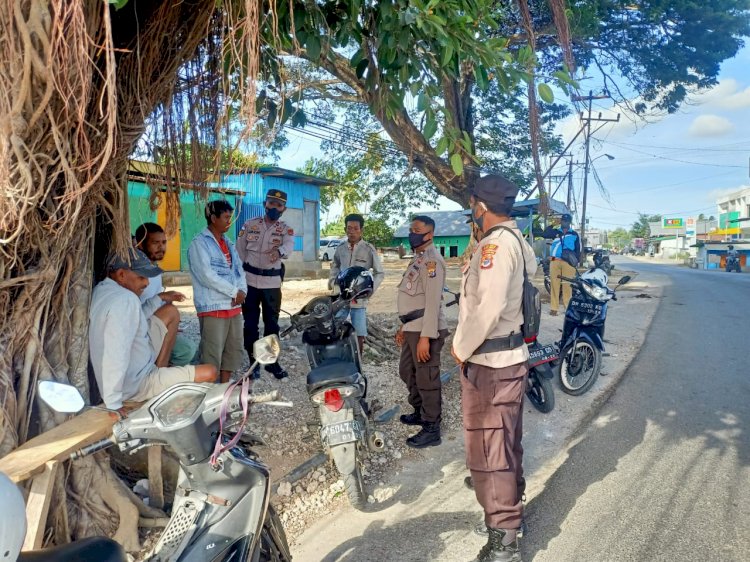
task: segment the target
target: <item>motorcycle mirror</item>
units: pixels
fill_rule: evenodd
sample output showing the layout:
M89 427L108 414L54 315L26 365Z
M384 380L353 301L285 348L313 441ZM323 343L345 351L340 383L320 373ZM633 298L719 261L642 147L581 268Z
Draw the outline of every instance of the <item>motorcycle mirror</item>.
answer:
M631 280L631 277L627 275L626 275L619 280L618 285L623 285L627 283Z
M85 404L84 400L79 391L73 386L52 381L40 381L38 387L39 397L54 410L61 413L78 413L84 408Z
M281 348L279 337L275 334L271 334L256 341L253 346L253 356L258 363L265 365L272 364L276 362L280 354Z

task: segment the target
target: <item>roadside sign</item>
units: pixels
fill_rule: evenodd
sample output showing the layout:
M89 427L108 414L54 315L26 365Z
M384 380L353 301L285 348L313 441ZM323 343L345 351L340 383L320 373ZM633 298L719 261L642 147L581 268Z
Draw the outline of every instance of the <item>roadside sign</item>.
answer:
M685 226L685 222L683 218L663 218L663 228L682 228Z

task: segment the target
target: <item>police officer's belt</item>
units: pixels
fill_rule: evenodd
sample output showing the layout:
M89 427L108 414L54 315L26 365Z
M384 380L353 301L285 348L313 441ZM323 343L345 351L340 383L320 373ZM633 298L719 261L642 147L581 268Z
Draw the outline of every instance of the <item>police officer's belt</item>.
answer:
M404 315L399 316L399 320L404 324L423 317L426 309L419 309L410 312Z
M487 339L474 351L473 355L512 350L524 345L524 340L522 333L513 333L507 336L496 338Z
M266 269L266 270L255 267L247 263L243 263L243 269L247 272L257 275L262 276L282 276L282 270L277 268L275 269Z

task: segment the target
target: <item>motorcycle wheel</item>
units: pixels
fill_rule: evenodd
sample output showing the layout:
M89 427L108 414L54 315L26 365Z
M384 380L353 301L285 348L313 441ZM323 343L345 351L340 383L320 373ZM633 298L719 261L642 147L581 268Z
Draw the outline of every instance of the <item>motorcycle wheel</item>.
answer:
M273 508L269 505L268 511L266 517L260 536L259 551L258 562L291 562L291 558L287 557L284 553L288 552L288 547L283 527ZM281 534L278 539L285 544L277 544L275 537L277 532ZM276 534L272 531L272 527L276 529Z
M600 372L602 359L600 350L587 341L580 340L565 347L561 352L558 367L558 373L563 392L576 396L584 394L593 386Z
M356 510L363 511L367 503L367 495L365 490L364 479L362 475L360 463L355 461L355 470L349 474L342 475L343 477L345 488L350 503Z
M536 369L549 368L548 365L541 365L538 367L532 368L529 373L526 394L529 400L536 409L543 413L550 413L554 408L554 392L551 380L540 374Z

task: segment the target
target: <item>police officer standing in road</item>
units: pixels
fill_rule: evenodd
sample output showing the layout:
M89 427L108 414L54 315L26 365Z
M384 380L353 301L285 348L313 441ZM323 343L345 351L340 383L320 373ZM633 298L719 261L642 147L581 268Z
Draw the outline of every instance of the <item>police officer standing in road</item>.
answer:
M384 272L381 261L374 246L363 239L364 217L359 214L349 214L344 219L347 238L348 243L339 245L336 249L332 260L329 277L329 289L333 288L336 277L342 270L350 267L359 266L372 271L374 287L373 292L377 290L384 278ZM351 303L349 315L357 336L360 355L363 351L365 338L368 334L366 312L368 299L360 299Z
M484 510L489 540L477 557L476 562L520 562L518 530L522 527L524 482L522 462L522 408L526 385L528 351L520 331L523 322L522 299L525 261L528 276L533 277L537 267L533 250L524 240L510 214L519 188L501 175L489 175L477 180L470 196L472 218L481 234L481 239L464 269L457 331L454 336L452 354L461 366L462 403L467 467L470 471L477 498Z
M272 188L266 195L264 216L247 220L240 231L236 246L237 251L243 263L248 289L246 298L242 307L244 318L244 344L252 362L253 345L259 338L259 322L262 310L264 329L264 336L279 333L278 321L281 308L282 293L281 289L284 267L281 261L289 257L294 249L294 232L285 222L278 220L286 209L287 193ZM265 369L279 379L285 378L289 374L277 363L266 365ZM259 366L253 372L253 378L260 378Z
M576 276L576 266L580 263L581 253L581 243L579 235L571 227L572 216L564 213L561 217L561 230L553 230L554 239L551 245L550 252L550 314L554 316L558 314L560 289L562 284L562 307L567 308L568 303L572 296L572 286L568 283L562 283L560 275L571 278Z
M408 400L415 412L400 416L400 422L409 425L422 426L420 432L406 440L406 444L417 449L440 444L441 400L440 355L448 331L442 303L442 294L445 281L445 262L433 243L435 223L429 216L419 215L412 218L409 239L411 247L415 254L408 266L398 287L397 303L399 318L402 324L396 335L396 342L401 348L399 370L400 378L406 383L409 393Z

